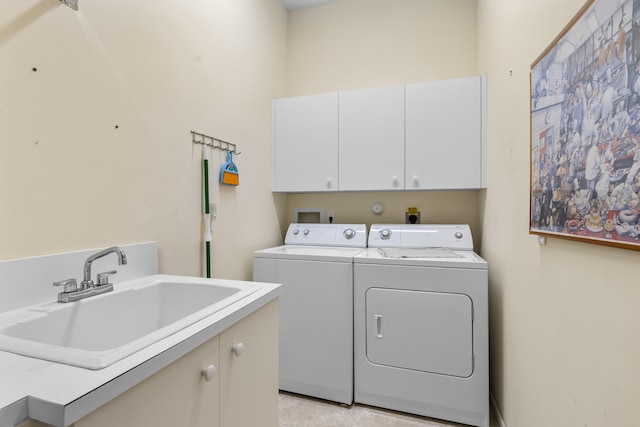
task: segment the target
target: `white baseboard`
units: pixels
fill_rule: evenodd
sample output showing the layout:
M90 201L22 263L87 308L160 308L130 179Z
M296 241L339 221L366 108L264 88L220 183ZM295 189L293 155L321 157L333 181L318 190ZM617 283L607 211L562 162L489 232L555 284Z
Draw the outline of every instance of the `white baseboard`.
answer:
M490 404L493 415L497 423L498 427L506 427L506 424L503 418L492 392L490 392Z

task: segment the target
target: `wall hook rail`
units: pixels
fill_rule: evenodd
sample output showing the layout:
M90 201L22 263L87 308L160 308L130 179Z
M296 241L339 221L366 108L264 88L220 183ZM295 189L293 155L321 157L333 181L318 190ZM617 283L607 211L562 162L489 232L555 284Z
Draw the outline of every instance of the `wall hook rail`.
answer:
M193 131L191 131L192 137L192 142L195 144L201 144L212 148L230 152L236 155L236 156L242 154L237 149L236 144L216 138L208 136L204 134Z

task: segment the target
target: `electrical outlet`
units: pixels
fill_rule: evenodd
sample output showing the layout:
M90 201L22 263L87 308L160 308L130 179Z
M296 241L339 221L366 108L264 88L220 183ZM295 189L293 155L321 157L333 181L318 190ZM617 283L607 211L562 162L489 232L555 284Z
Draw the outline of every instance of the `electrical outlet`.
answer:
M417 208L413 207L410 207L405 214L405 223L408 224L420 224L420 213Z

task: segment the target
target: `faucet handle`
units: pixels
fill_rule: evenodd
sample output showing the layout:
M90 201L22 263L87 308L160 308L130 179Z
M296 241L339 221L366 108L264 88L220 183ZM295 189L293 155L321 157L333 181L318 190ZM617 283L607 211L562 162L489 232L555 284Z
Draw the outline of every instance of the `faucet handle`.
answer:
M118 273L115 269L111 271L99 273L97 275L97 286L105 285L108 284L108 276L114 274Z
M74 277L70 279L62 280L63 281L58 281L53 283L53 286L63 286L64 288L64 292L68 293L77 291L77 281Z

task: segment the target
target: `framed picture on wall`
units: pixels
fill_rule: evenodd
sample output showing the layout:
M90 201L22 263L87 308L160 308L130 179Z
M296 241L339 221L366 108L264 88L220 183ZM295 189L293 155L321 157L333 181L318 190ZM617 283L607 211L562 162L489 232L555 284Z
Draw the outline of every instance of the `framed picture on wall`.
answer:
M579 240L586 242L640 250L640 0L589 0L531 66L530 233Z

